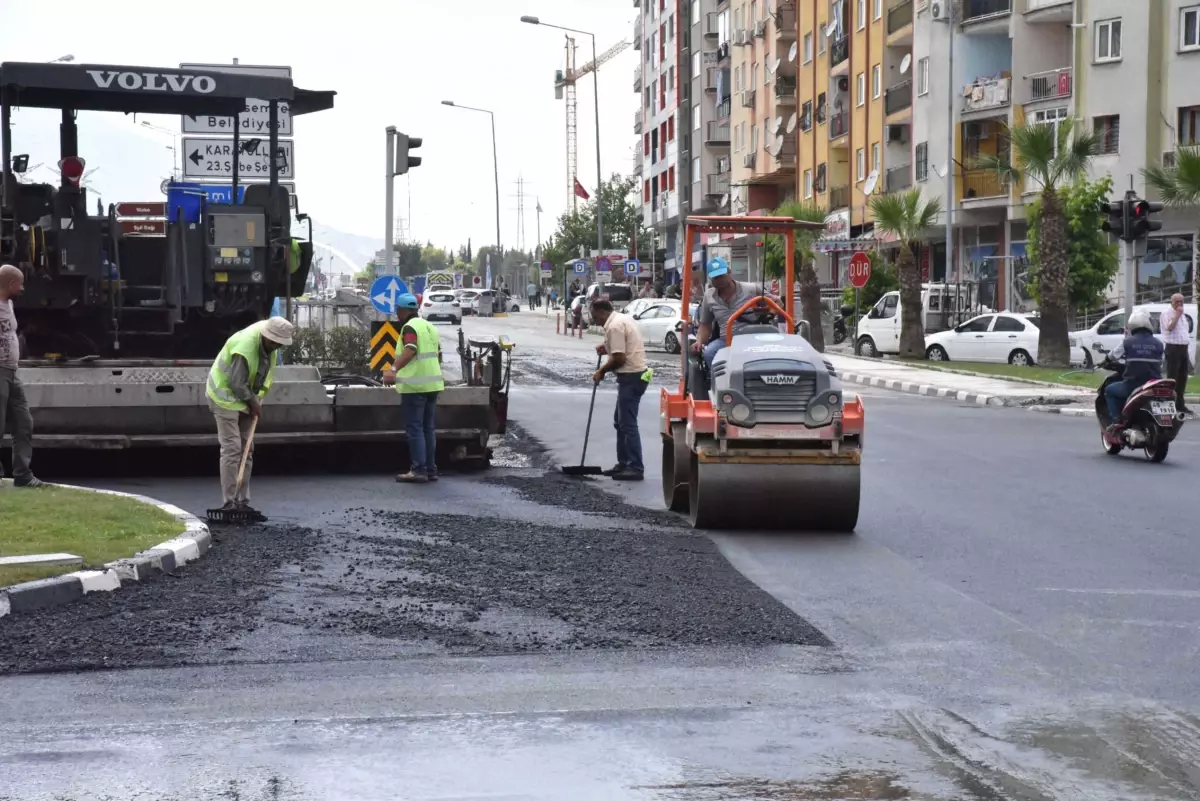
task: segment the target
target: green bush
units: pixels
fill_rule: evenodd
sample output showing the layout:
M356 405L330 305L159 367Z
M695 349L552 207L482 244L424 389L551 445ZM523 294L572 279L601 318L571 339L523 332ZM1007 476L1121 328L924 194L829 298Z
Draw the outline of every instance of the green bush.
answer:
M312 328L297 328L291 345L284 349L285 363L309 365L321 368L364 374L368 372L370 339L369 331L346 327L339 327L327 330Z
M869 252L872 266L871 274L867 283L859 292L859 313L864 313L875 305L882 296L888 292L899 289L899 282L894 265L886 262L878 251ZM843 291L842 301L844 305L854 306L855 289L851 286L846 286Z

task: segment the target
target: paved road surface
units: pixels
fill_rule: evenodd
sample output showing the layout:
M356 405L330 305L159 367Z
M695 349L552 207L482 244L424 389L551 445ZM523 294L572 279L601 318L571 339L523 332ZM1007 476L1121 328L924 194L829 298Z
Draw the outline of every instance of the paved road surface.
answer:
M1102 455L1094 422L870 390L863 509L856 536L692 535L658 513L656 405L648 394L641 416L650 480L638 485L574 484L541 478L547 460L578 460L593 339L564 346L531 319L467 320L469 331L510 331L522 362L511 410L521 429L501 453L512 467L417 488L366 478L263 478L254 485L260 502L288 525L227 536L212 556L175 578L40 617L36 629L0 620L0 664L19 671L75 656L81 666L129 669L0 677L0 798L23 799L561 799L1175 799L1200 797L1200 682L1194 667L1200 643L1200 562L1186 504L1200 457L1200 428L1188 429L1164 466ZM146 479L125 484L199 510L212 494L208 481ZM595 424L592 462L612 461L612 426ZM603 389L596 419L607 423L615 394ZM195 618L156 619L155 611L182 606Z

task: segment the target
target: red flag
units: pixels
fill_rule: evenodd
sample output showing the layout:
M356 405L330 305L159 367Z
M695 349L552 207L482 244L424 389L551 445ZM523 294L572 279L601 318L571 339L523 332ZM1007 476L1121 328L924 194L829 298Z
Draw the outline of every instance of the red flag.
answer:
M574 191L575 195L585 200L589 200L590 196L576 177L574 180Z

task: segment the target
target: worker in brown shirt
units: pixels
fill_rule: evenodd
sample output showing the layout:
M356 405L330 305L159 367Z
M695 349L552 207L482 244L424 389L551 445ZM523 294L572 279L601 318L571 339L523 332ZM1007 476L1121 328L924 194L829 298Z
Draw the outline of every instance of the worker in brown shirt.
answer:
M594 374L593 379L598 384L608 372L616 374L618 394L614 417L614 426L617 430L617 465L604 473L619 481L641 481L645 477L638 420L640 401L648 388L651 374L648 368L643 340L633 320L627 315L615 312L610 301L601 298L591 305L592 318L604 328L604 343L597 347L597 353L608 356L608 360Z

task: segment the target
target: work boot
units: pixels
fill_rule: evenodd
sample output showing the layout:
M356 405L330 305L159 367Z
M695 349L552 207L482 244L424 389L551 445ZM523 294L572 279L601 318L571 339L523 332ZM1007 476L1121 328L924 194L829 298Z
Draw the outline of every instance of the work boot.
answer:
M438 470L434 469L427 474L427 478L429 482L437 482L439 479L439 475Z
M627 470L626 466L619 463L611 468L602 471L602 475L612 477L617 474L626 472Z
M611 473L610 476L613 480L620 481L644 481L644 473L625 468L627 469Z
M20 488L39 489L49 487L53 485L43 481L31 475L21 479L14 479L14 486Z
M429 481L429 477L426 475L415 473L410 470L409 472L397 475L395 480L400 483L415 483L413 484L426 483Z

